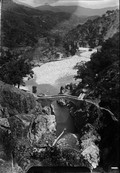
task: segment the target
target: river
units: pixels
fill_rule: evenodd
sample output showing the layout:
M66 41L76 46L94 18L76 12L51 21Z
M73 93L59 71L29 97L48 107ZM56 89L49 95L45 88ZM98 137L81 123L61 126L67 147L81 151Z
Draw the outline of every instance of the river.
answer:
M74 77L77 73L77 70L73 68L76 64L77 63L83 61L89 61L90 57L91 54L96 51L95 49L92 51L88 51L87 47L80 55L75 55L71 57L59 61L55 61L46 63L39 67L36 67L33 69L34 73L34 78L28 81L27 79L26 82L26 89L27 89L32 92L32 86L36 86L37 88L37 94L43 93L47 95L54 95L59 93L60 89L61 86L65 86L68 83L75 82ZM55 102L51 103L54 107L54 111L56 116L57 127L57 135L58 135L62 132L64 128L67 128L70 132L74 131L74 127L72 119L73 118L69 116L69 109L66 107L62 107Z

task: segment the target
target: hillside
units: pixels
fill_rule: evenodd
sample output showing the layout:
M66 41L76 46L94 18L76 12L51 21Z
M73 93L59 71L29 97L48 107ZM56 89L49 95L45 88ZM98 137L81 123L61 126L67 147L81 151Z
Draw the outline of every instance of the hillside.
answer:
M85 23L82 25L78 25L77 27L70 31L69 32L66 36L64 40L65 46L68 50L70 48L67 48L71 45L87 46L94 47L100 45L101 45L102 42L112 36L119 31L119 10L112 10L114 11L109 11L105 14L100 17L97 18L93 20L89 20Z
M86 16L82 17L77 17L76 15L72 15L69 20L66 20L62 22L57 24L56 27L51 30L52 33L59 33L64 39L64 37L68 32L76 27L77 27L78 24L82 24L80 25L84 24L87 20L93 20L97 18L99 16L90 16L84 17Z
M47 9L42 11L39 9L34 8L22 5L15 3L11 0L4 0L2 3L2 45L8 47L14 48L14 47L35 46L38 42L39 38L43 37L47 37L51 32L52 29L54 31L51 33L56 33L56 31L61 34L61 31L63 31L63 23L64 25L64 32L67 33L70 28L72 28L80 23L84 23L88 18L89 17L82 17L80 18L76 16L66 12L62 12L58 10L54 11L54 13L51 9L50 11L46 11ZM61 39L62 41L62 36Z
M2 8L2 35L3 45L9 47L26 46L31 46L35 45L38 41L38 38L41 37L46 36L48 32L49 31L57 24L65 20L69 20L70 16L70 14L64 13L55 13L55 14L52 12L42 12L38 10L20 5L16 4L9 0L6 4L6 1L3 1Z
M11 48L17 47L32 46L32 47L38 43L39 38L48 36L52 31L52 34L57 33L60 37L61 42L65 34L67 34L69 30L74 28L75 27L79 24L83 24L84 23L89 19L91 20L96 18L96 16L100 15L107 11L109 9L114 9L115 7L103 9L96 10L84 8L83 7L71 6L54 6L47 5L41 6L34 8L30 6L26 6L25 4L18 4L14 2L11 0L4 0L2 3L2 45L8 47L13 47ZM78 14L79 11L79 16Z
M37 7L35 8L43 11L44 11L44 10L56 12L63 12L67 13L74 14L79 17L84 16L94 16L99 15L99 16L103 15L106 11L110 10L114 10L118 7L112 7L97 9L86 8L79 6L56 6L44 5L42 6Z
M120 75L119 62L119 10L109 11L99 17L91 16L87 22L88 17L82 18L71 15L72 11L68 13L64 12L49 11L37 9L17 4L10 0L4 0L2 11L2 40L3 46L10 47L1 49L0 55L0 145L0 173L27 173L29 168L36 166L40 167L39 173L43 167L43 172L48 172L49 167L61 166L63 168L69 167L73 168L85 167L86 172L91 172L108 173L114 172L111 167L119 167L119 116L119 99L120 89L119 79ZM38 85L41 80L40 75L50 84L55 73L59 76L60 80L66 80L66 76L71 75L69 66L60 65L60 69L56 63L52 62L52 68L50 68L50 63L43 64L49 66L42 66L43 73L34 76L35 82L30 81L32 88L40 86L40 95L34 94L24 90L15 87L16 83L19 86L18 80L26 76L28 73L32 75L33 58L38 56L39 60L46 62L50 60L54 60L53 54L63 49L62 45L64 40L64 46L68 52L74 53L79 46L85 46L95 47L101 44L101 49L92 54L89 60L85 62L81 61L80 55L78 57L80 62L74 67L77 72L75 78L80 80L75 83L66 84L65 89L68 93L72 95L74 99L77 97L75 101L59 100L58 104L61 108L56 111L55 106L50 103L52 98L58 96L47 96L41 92L42 85ZM64 126L61 130L61 134L57 136L58 130L59 123L58 118L65 124L63 116L67 119L66 123L69 124L70 117L75 130ZM72 62L69 58L63 62L71 66L75 60L75 56L71 56ZM62 103L64 102L69 111L69 116L65 117L63 113L67 114ZM64 88L60 86L59 81L55 79L60 89L60 93L64 92ZM52 78L48 78L48 73L51 74ZM57 111L59 111L62 116L57 115ZM47 92L47 87L44 84L43 86ZM65 171L58 170L59 173L63 173ZM94 170L97 166L100 171ZM25 46L30 46L28 50ZM14 84L13 79L17 79ZM64 69L67 71L65 76ZM79 21L80 25L76 26ZM50 172L55 172L50 169ZM114 170L118 173L119 170Z
M50 3L46 3L43 5L39 5L41 6L34 7L33 8L37 9L41 11L46 11L59 12L63 12L67 13L74 14L79 17L84 16L92 16L101 15L105 13L106 11L110 10L114 10L119 7L116 6L110 7L105 8L97 9L86 8L78 5L65 5L55 6L48 4ZM29 5L23 1L20 3L20 1L14 0L13 1L19 4L23 4L23 5L31 7L33 7Z

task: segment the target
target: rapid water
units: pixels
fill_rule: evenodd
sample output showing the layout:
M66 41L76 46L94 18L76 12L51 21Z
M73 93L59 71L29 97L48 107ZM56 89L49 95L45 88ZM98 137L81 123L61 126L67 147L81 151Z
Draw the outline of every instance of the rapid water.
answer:
M36 67L33 69L34 73L34 79L32 79L28 81L26 81L26 88L31 91L32 91L32 86L37 86L37 93L43 93L49 95L58 94L60 90L60 87L66 85L66 84L71 82L75 82L74 78L73 78L76 74L77 72L75 68L74 70L75 65L79 62L84 61L88 61L91 54L92 53L96 51L94 50L92 51L86 51L82 53L81 54L80 56L76 55L62 60L60 61L55 61L46 63L39 67Z

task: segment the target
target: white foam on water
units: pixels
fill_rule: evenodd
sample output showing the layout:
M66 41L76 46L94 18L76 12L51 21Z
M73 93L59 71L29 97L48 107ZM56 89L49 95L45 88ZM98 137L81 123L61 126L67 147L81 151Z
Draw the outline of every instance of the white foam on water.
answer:
M88 48L86 48L87 51L80 54L80 55L81 56L75 55L67 59L61 60L63 61L59 61L49 62L44 64L40 67L35 67L33 70L36 77L36 82L38 85L43 84L49 84L55 86L58 79L59 79L66 76L76 75L76 71L78 70L74 69L73 69L76 64L77 63L81 61L89 61L90 57L91 54L96 51L95 49L92 51L88 51Z

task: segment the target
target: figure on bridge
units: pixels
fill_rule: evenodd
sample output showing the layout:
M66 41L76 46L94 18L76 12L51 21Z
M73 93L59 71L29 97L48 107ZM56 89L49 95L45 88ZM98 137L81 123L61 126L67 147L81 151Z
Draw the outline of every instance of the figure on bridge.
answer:
M64 94L64 87L62 85L60 88L60 94Z

